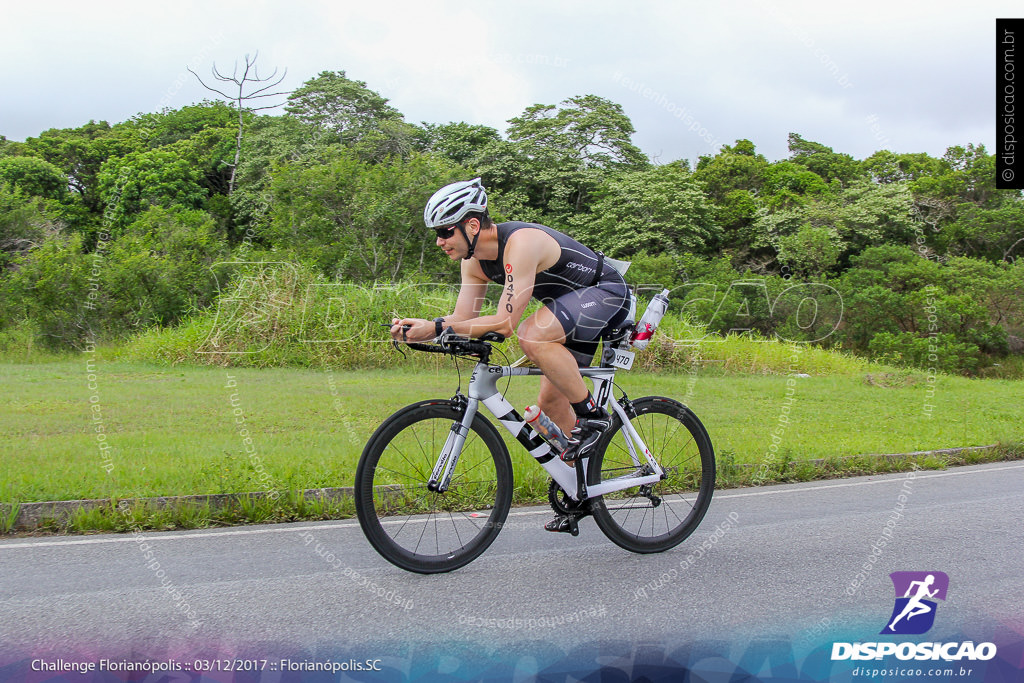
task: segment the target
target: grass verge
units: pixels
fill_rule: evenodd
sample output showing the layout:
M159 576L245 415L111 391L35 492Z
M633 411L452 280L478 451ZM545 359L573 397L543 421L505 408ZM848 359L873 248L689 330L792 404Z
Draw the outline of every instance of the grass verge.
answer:
M261 493L224 496L217 500L165 502L159 499L84 501L68 512L44 514L19 526L36 534L63 533L129 532L135 530L165 531L221 527L243 524L279 523L350 518L355 516L354 502L347 492L337 495L319 490L315 492L288 491L276 499ZM738 466L727 457L720 462L716 489L726 489L757 485L800 482L922 470L940 470L955 466L1024 459L1024 443L996 445L988 448L950 449L919 454L867 455L825 460L786 460L763 467ZM514 505L544 504L546 498L547 479L531 473L527 482L518 482ZM0 535L19 531L17 523L21 505L0 505Z
M299 491L351 485L360 451L374 429L392 411L419 398L451 396L457 384L452 367L355 371L284 368L260 369L113 362L84 356L47 363L0 365L6 393L0 429L8 437L0 443L0 533L11 529L19 504L41 501L95 499L114 501L107 511L85 510L68 522L53 519L42 526L48 531L114 531L137 527L158 529L349 516L343 505L308 501ZM719 487L896 471L897 463L863 454L904 453L961 446L1001 445L987 455L918 457L913 463L922 469L1023 456L1017 410L1020 382L940 376L869 366L848 375L817 375L815 356L792 350L774 360L787 374L741 374L694 354L687 373L637 372L620 374L619 383L633 398L654 393L674 397L690 405L707 426L719 457ZM184 505L176 512L142 502L128 504L130 520L116 503L147 497L271 490L284 493L276 503L247 498L220 508ZM547 477L517 445L510 442L519 504L545 500ZM533 400L537 381L522 379L508 385L508 398L520 408ZM463 390L470 367L462 366Z

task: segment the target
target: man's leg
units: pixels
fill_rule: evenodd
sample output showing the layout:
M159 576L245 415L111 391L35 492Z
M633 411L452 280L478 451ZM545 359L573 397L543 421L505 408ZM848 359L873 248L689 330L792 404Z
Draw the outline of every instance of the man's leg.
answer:
M576 359L564 345L566 339L564 330L549 308L543 307L518 326L517 334L520 346L526 356L544 372L538 402L543 411L568 435L577 420L570 403L586 400L589 391L579 371Z
M580 373L575 355L565 346L566 332L555 314L546 305L521 324L518 333L521 348L532 361L543 370L552 387L563 395L570 403L571 413L565 411L558 400L549 392L555 413L552 417L570 439L570 445L561 456L567 461L580 457L585 457L598 439L600 431L608 426L610 417L604 409L596 404ZM568 429L563 425L573 423Z
M524 321L517 330L520 346L523 351L545 374L542 378L538 402L542 409L563 431L570 440L570 445L562 457L568 461L570 452L577 453L582 447L581 437L587 439L588 446L598 435L592 430L586 434L581 433L578 406L589 399L591 395L580 373L576 358L566 346L566 332L550 309L546 305ZM559 514L544 526L550 532L573 532L576 528L576 516Z
M575 425L576 417L568 398L545 377L541 377L540 388L538 396L538 404L543 412L559 426L568 435Z

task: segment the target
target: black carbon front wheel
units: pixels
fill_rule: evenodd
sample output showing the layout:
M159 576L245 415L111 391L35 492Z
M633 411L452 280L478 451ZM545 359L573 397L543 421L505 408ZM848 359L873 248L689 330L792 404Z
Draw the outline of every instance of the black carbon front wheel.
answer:
M648 487L634 487L605 495L591 500L591 510L597 524L609 539L621 547L636 553L660 552L676 546L695 531L710 505L715 483L715 464L713 448L707 432L697 417L682 403L663 397L645 397L631 402L635 415L629 420L666 474L666 478ZM638 453L640 466L631 457L621 420L617 416L598 444L588 466L588 481L590 485L637 473L647 461Z
M504 443L493 426L479 414L475 417L458 461L453 470L448 491L441 493L429 490L427 484L453 424L461 420L463 412L446 399L416 403L397 412L378 428L363 451L356 473L355 500L359 522L371 545L388 561L406 570L419 573L447 572L463 566L479 556L495 539L510 509L513 485L511 463Z

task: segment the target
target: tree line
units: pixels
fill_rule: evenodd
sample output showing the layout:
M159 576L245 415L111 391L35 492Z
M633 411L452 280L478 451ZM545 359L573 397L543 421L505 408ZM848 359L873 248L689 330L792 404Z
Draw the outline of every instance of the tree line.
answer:
M422 205L437 186L482 175L496 219L534 220L564 231L611 256L635 262L629 279L693 293L672 304L717 332L748 330L831 345L897 363L973 374L1024 353L1024 203L1020 192L995 189L995 158L980 145L951 146L942 157L882 150L860 160L792 132L786 160L769 161L743 138L697 160L654 164L630 141L635 129L620 105L597 95L573 96L557 104L536 104L509 120L506 130L462 122L413 124L368 85L339 71L320 73L289 94L282 114L262 114L241 96L143 114L113 125L92 121L77 128L50 129L19 143L0 136L0 346L30 343L77 349L90 339L121 339L154 326L171 326L214 304L224 277L214 265L228 261L290 261L331 281L366 283L417 279L452 283L458 276L422 224ZM802 301L777 297L802 281L828 285L811 320ZM756 283L759 297L736 283ZM821 339L822 324L834 332Z

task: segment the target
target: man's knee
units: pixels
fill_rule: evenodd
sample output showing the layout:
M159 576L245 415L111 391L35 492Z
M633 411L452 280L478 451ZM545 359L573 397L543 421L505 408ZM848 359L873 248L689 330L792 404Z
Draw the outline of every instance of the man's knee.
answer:
M520 347L527 356L532 357L543 350L546 345L553 343L539 326L531 318L521 323L517 330L517 336Z
M520 346L527 355L540 350L551 344L564 344L565 338L565 333L560 323L551 315L544 315L546 309L542 309L533 315L521 322L517 330L517 336L519 340Z
M519 345L524 354L532 358L537 349L538 341L532 332L532 324L528 318L518 326L516 333Z

